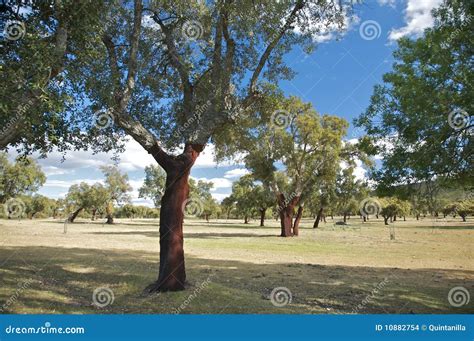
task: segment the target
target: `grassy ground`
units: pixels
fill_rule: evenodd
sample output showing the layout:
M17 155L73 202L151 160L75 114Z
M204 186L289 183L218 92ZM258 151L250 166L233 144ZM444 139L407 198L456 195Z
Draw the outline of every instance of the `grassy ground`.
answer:
M157 274L159 241L157 222L152 220L123 220L113 226L83 221L68 225L67 235L63 233L63 222L51 220L0 221L0 309L5 313L172 313L177 311L184 313L474 313L474 296L467 304L457 308L448 303L448 293L452 287L461 286L474 295L474 221L463 223L458 219L397 222L395 226L396 240L390 240L389 231L379 220L363 224L351 218L352 227L347 229L335 228L330 220L319 229L311 229L312 221L303 220L300 236L292 238L279 238L278 222L268 220L266 228L258 227L256 221L246 226L239 221L213 221L206 223L196 220L187 220L185 226L185 244L188 291L142 296L142 289L155 279ZM114 302L101 308L92 303L93 290L106 286L113 291ZM272 304L270 294L275 287L286 287L292 294L292 302L280 308Z

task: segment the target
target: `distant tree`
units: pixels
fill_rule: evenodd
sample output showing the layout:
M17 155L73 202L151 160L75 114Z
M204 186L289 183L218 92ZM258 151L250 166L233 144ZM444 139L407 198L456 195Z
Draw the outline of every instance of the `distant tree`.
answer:
M211 190L214 186L212 182L209 182L201 180L196 181L193 179L189 179L189 187L190 191L189 196L189 200L194 201L197 206L192 208L190 213L193 215L200 216L208 221L211 216L217 217L220 212L220 208L216 200L212 197ZM187 207L184 208L187 210Z
M456 207L456 211L460 216L465 223L468 215L473 215L474 213L474 200L470 199L466 199L458 203Z
M222 212L224 212L226 216L226 219L229 219L231 214L234 209L235 211L235 198L231 195L222 200L221 204L221 208Z
M145 178L143 184L139 189L139 197L152 200L156 208L160 208L163 194L165 190L166 182L166 174L160 166L154 165L150 165L145 167Z
M354 174L354 167L347 167L340 172L337 177L336 181L335 192L337 203L337 211L343 215L343 221L346 222L348 216L358 211L360 203L364 196L364 184L359 180L357 180Z
M395 221L397 216L405 216L409 214L411 209L411 206L409 202L399 199L395 197L387 197L379 200L382 206L380 213L384 220L385 225L389 225L388 223L389 219L391 222Z
M255 203L252 196L253 191L255 187L254 178L250 175L243 175L240 179L233 183L232 188L232 197L235 201L235 206L236 214L244 219L244 224L249 224L249 218L252 216L256 209Z
M342 139L347 128L347 121L334 116L326 115L320 116L309 103L304 103L299 99L294 97L286 98L280 93L270 89L257 109L258 115L253 119L259 122L258 129L246 131L242 131L238 138L239 148L247 153L244 160L247 167L251 170L254 177L273 191L278 206L281 228L281 237L287 237L298 234L298 223L303 211L303 203L320 177L335 176L335 169L339 162L342 150ZM293 220L296 207L298 207L297 219Z
M322 183L318 182L315 186L309 197L307 201L309 209L311 213L315 218L315 220L313 224L313 228L318 228L321 220L326 221L325 217L327 213L331 213L336 210L337 200L335 188L335 183Z
M13 164L9 162L6 153L0 153L0 204L4 203L9 199L22 194L31 194L39 189L43 185L46 180L46 177L41 168L33 159L21 157L17 158Z
M27 206L27 213L30 219L32 219L39 213L46 212L50 209L52 204L52 200L47 197L42 195L37 194L32 197L30 202Z
M72 211L67 220L72 223L77 217L81 211L86 210L91 208L93 204L93 200L92 190L92 186L91 186L84 182L79 183L81 184L75 184L70 187L66 196L66 201L67 205Z
M100 212L109 205L110 195L109 189L105 188L102 184L96 183L90 187L88 194L88 207L91 211L91 220L95 220L98 212Z
M250 194L251 201L252 201L258 211L260 215L260 226L264 226L265 219L267 210L273 206L275 206L275 198L273 193L269 187L262 184L257 184L252 190Z
M121 205L130 201L130 195L128 194L132 189L128 181L128 175L121 173L117 166L102 166L101 169L105 177L105 186L108 192L108 200L106 204L106 212L107 224L113 224L113 210L114 204Z

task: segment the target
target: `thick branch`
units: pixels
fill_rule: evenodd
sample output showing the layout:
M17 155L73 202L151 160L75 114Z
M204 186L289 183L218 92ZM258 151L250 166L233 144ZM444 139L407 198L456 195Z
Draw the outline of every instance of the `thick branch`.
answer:
M285 24L275 37L270 43L265 50L260 59L257 66L252 75L249 87L249 97L255 92L256 83L271 53L277 45L286 32L291 26L296 18L297 14L304 6L304 0L298 0L295 5Z

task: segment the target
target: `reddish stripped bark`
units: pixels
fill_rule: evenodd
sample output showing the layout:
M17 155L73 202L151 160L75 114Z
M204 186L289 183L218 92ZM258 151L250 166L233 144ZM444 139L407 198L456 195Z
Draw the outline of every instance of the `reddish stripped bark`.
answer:
M157 146L153 154L155 158L164 169L167 175L166 182L166 188L161 202L160 219L160 262L158 280L147 287L145 290L149 292L166 291L176 291L184 289L186 280L183 235L184 206L189 194L189 188L188 181L191 168L203 148L203 145L195 145L187 144L182 154L176 157L168 155Z
M288 237L293 236L293 221L294 209L299 200L299 196L295 196L295 197L288 201L283 193L279 193L277 197L278 202L280 219L281 227L281 237Z

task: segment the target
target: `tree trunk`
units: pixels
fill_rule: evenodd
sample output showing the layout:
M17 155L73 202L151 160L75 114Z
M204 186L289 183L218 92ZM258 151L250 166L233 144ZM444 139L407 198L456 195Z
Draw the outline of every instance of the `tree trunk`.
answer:
M260 226L263 227L264 225L265 217L266 209L262 209L264 208L260 209Z
M298 236L299 234L299 224L301 220L304 207L301 204L298 208L298 209L295 220L293 226L293 234L294 236Z
M460 215L462 219L463 223L464 222L468 221L466 219L466 215Z
M112 209L112 203L107 203L106 206L106 217L107 219L106 224L114 224Z
M280 193L278 196L278 200L279 212L281 228L281 237L289 237L293 235L292 231L293 225L293 220L294 208L300 197L296 197L287 202L285 198L284 194Z
M176 157L172 157L164 153L161 149L154 155L166 172L166 186L164 194L161 201L160 218L160 263L158 280L147 287L145 290L150 293L160 291L159 292L184 290L185 286L186 276L185 270L183 230L184 207L189 194L189 188L188 181L191 168L203 148L203 145L196 145L186 144L183 154Z
M84 208L80 208L78 209L74 212L73 213L73 214L69 216L68 221L72 224L78 215L83 209Z
M384 218L384 221L385 225L389 225L388 222L389 217L387 216L382 218Z
M319 227L319 223L321 219L323 211L324 208L322 207L321 206L316 217L315 221L313 225L313 228L317 228Z
M244 217L244 224L248 224L248 217L246 214Z
M419 220L420 215L418 214L416 214L416 220Z
M347 220L347 215L345 212L343 216L343 221L346 222Z
M92 211L92 215L91 220L94 221L95 221L97 209L93 209Z

